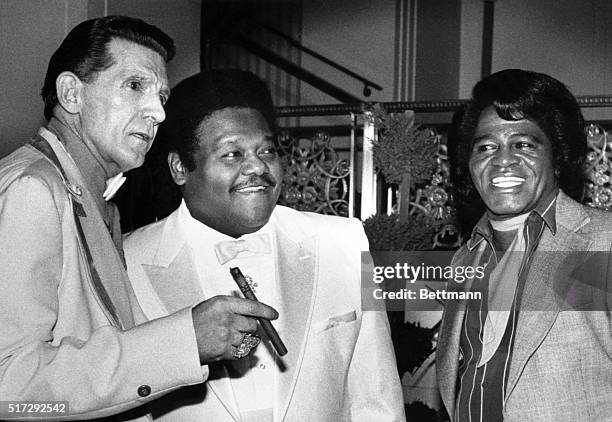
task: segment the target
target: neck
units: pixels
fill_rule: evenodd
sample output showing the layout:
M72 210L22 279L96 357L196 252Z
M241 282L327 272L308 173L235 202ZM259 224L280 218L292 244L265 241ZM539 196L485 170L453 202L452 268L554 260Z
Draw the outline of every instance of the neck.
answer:
M498 220L488 219L493 229L493 245L496 250L505 251L509 248L516 235L518 230L521 230L530 213L526 213L504 220Z
M121 170L107 163L100 154L94 143L88 137L84 136L77 115L73 115L60 112L59 113L55 113L48 126L52 129L59 131L63 133L69 132L72 136L72 140L78 140L94 159L104 174L106 179L119 174Z
M517 216L502 220L497 220L489 218L489 221L493 229L497 231L514 231L523 226L530 213L529 212L522 214Z

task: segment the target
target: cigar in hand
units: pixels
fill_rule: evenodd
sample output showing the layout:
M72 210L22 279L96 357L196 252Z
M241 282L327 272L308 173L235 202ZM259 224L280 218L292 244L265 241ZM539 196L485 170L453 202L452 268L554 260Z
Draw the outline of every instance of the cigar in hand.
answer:
M270 340L276 351L279 356L283 356L287 354L287 350L280 337L270 321L263 318L257 318L267 336ZM252 300L258 302L258 300L251 288L248 282L238 267L234 267L229 269L234 280L237 284L246 299Z

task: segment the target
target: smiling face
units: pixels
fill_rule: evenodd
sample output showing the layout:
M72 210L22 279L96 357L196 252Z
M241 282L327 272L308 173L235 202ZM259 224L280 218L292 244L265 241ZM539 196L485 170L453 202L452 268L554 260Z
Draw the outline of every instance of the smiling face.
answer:
M226 108L214 112L202 121L196 131L199 141L199 148L195 153L196 168L192 171L186 170L175 153L170 153L169 157L171 172L176 183L182 186L183 196L191 215L204 224L224 234L235 237L256 231L267 223L280 194L283 172L271 130L259 111L248 108Z
M128 170L142 165L146 153L151 146L159 124L166 118L163 106L169 93L165 62L157 52L135 43L121 39L113 39L108 45L108 50L114 62L110 67L97 73L90 83L82 82L82 104L79 111L79 129L84 142L97 151L109 175Z
M526 119L515 121L508 121L499 117L493 107L488 107L481 113L475 133L473 147L469 162L469 167L472 180L486 206L489 217L493 219L507 219L533 210L539 202L556 188L556 184L551 143L549 139L536 123Z

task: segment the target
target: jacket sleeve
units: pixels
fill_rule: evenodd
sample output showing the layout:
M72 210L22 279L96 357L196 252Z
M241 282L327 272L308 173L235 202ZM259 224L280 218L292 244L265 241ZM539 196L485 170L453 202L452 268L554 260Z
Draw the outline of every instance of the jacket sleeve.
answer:
M387 422L405 421L404 403L401 382L398 371L387 317L383 301L372 299L371 289L365 289L361 286L362 292L362 316L361 325L348 373L348 387L351 409L351 421L374 421ZM369 250L368 242L360 222L358 222L359 238L357 244L361 247L357 252ZM360 273L363 262L357 261L355 265Z
M65 213L71 213L66 201L47 182L37 177L23 176L11 182L0 196L0 238L3 244L0 251L0 398L5 401L68 401L69 415L58 416L61 420L97 418L129 410L179 387L205 381L199 362L190 309L186 308L172 315L123 331L107 324L91 331L86 324L65 325L66 317L59 314L77 309L96 309L97 303L81 304L93 300L82 291L66 292L62 282L67 266L78 264L66 262L64 237L74 235L61 223L68 220ZM74 318L89 319L92 315L75 313ZM10 414L0 414L0 419L10 418Z

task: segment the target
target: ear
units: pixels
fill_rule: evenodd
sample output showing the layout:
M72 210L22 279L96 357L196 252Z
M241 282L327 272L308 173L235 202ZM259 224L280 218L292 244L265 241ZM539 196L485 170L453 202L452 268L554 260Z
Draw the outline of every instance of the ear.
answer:
M82 103L82 98L83 82L73 73L68 71L64 71L56 78L56 88L59 105L70 114L77 114L80 110Z
M186 174L187 172L179 156L176 152L169 152L167 159L170 172L175 183L180 186L184 185L186 181Z

